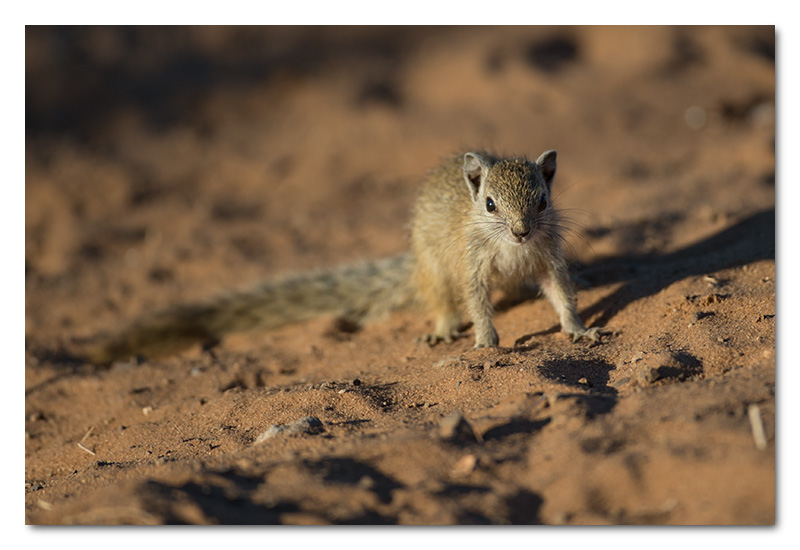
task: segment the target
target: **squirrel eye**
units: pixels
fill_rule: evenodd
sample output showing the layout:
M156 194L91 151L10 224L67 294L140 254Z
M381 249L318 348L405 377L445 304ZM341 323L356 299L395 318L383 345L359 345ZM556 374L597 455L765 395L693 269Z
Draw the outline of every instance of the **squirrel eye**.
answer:
M547 208L548 204L547 198L544 196L542 196L540 200L540 210L543 210Z
M496 210L496 206L492 198L491 197L487 197L486 204L486 208L488 212L493 212Z

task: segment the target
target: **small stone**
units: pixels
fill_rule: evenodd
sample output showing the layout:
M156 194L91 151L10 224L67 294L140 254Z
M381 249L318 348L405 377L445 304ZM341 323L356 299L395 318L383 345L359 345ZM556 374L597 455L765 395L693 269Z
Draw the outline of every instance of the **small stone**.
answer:
M314 526L321 525L331 525L330 521L324 517L310 512L287 512L279 515L279 523L282 525Z
M468 454L459 459L452 469L451 474L456 477L463 477L468 475L474 471L478 461L475 455L471 454Z
M698 321L706 317L714 315L712 312L708 312L696 311L692 316L691 320L693 323Z
M358 483L358 487L362 489L369 490L375 488L375 482L373 478L367 475L363 475L365 476L361 477Z
M698 106L689 106L684 113L684 121L688 127L694 130L700 130L706 125L707 119L707 115L706 110Z
M652 367L648 367L638 372L637 377L637 381L644 385L649 385L657 381L660 377L658 370Z
M771 126L775 121L775 108L773 104L767 101L768 102L762 102L751 109L748 114L753 124L759 127Z
M719 303L727 299L728 295L724 294L714 293L709 295L705 299L705 303L708 305L712 304Z
M615 388L619 388L627 384L631 381L631 377L623 377L613 383L612 386Z
M352 381L352 385L355 386L361 386L362 382L360 379L356 378Z
M290 436L297 435L313 435L321 433L325 431L324 425L319 418L312 416L307 416L285 424L271 426L256 439L255 444L261 443L278 435L286 435Z
M553 517L552 522L555 525L563 525L567 524L570 518L570 515L564 512L560 512Z
M479 440L472 427L459 411L454 411L441 419L439 425L439 438L452 441L458 440L465 441L474 441Z
M457 356L450 356L438 361L431 366L434 368L440 368L453 365L461 359Z

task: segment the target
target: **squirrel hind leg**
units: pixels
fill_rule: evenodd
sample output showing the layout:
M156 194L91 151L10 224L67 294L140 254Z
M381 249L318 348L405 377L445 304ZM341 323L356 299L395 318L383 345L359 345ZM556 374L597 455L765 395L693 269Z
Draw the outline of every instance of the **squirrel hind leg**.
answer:
M424 343L433 346L441 342L449 344L460 338L465 337L461 329L461 310L459 304L459 299L454 290L454 286L442 273L424 262L417 265L417 269L412 276L412 285L415 290L416 303L433 316L435 323L433 332L424 334L415 340L419 343Z
M460 330L460 319L458 314L454 310L438 311L434 332L423 335L417 338L417 343L424 343L433 346L441 342L448 344L452 343L456 340L467 336Z

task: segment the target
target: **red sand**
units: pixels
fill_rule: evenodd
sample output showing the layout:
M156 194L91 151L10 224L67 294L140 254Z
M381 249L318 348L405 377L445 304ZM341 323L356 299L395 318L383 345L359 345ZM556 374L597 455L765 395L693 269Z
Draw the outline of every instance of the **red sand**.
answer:
M775 523L775 281L774 32L772 28L184 29L50 31L28 27L26 45L26 521L31 524L293 523L382 524L770 524ZM281 273L394 254L406 248L408 213L424 173L442 158L465 147L532 156L551 148L559 150L556 198L575 223L570 240L583 320L613 332L599 347L572 343L558 332L556 315L544 300L532 300L498 311L499 349L472 351L469 339L429 348L414 344L431 319L404 313L351 334L325 318L273 332L231 336L210 354L196 349L168 359L100 368L67 360L58 350L154 309L201 298ZM255 440L268 427L312 415L323 421L324 433ZM440 419L458 409L478 437L452 443L439 437ZM757 449L753 434L754 418L763 423L767 446Z

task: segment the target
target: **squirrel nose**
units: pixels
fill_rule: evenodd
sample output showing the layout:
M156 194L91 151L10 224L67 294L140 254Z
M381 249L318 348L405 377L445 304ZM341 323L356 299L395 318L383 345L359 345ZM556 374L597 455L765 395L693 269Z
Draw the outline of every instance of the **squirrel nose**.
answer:
M526 236L530 233L530 227L523 225L519 225L511 228L511 232L515 237L522 238Z

